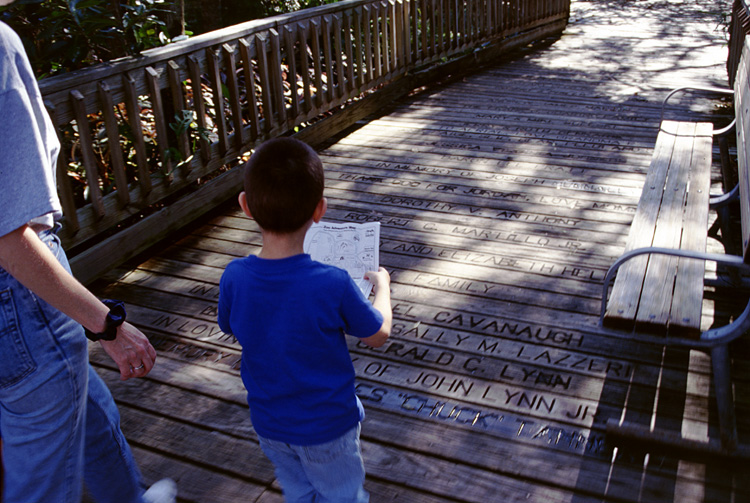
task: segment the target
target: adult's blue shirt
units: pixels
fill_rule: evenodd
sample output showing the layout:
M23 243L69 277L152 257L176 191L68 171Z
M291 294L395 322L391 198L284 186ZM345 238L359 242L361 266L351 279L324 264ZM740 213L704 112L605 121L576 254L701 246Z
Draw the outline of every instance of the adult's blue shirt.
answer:
M26 224L30 224L35 230L49 229L62 214L55 183L55 168L60 146L57 135L44 105L36 80L20 39L9 26L0 21L0 178L2 185L0 192L0 237Z

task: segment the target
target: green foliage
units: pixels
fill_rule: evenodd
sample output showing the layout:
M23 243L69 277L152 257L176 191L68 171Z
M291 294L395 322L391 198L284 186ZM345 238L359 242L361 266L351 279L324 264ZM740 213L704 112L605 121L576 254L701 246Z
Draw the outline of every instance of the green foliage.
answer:
M131 54L139 52L143 50L167 44L170 40L165 31L166 24L157 15L167 11L159 7L160 4L164 4L164 0L143 0L133 2L121 4L125 11L122 17L122 23L126 36L130 38L131 42Z
M210 130L200 127L195 120L195 112L191 110L182 110L174 114L174 122L168 124L177 137L187 133L189 139L191 151L195 152L199 147L198 142L201 140L210 141ZM171 147L167 150L167 158L175 162L178 169L182 164L190 162L192 156L186 159L178 149ZM164 173L168 177L171 173Z
M164 23L158 16L165 12L163 0L128 0L124 1L102 0L19 0L9 6L0 8L0 19L10 25L21 37L36 75L40 78L80 68L124 56L137 54L145 49L162 45L169 42Z
M0 8L0 19L10 25L20 36L25 46L36 75L41 78L85 67L124 56L135 55L146 49L164 45L170 42L165 20L179 10L177 0L18 0L13 4ZM224 0L213 7L222 12L222 5L227 12L224 18L236 22L246 20L237 18L243 12L258 15L274 15L336 2L338 0L253 0L259 3L246 5L247 0ZM194 4L203 8L213 5L210 0L185 0L185 4ZM198 32L203 32L200 26L196 26Z
M307 8L330 4L337 2L339 0L261 0L262 3L268 15L272 15L291 12Z

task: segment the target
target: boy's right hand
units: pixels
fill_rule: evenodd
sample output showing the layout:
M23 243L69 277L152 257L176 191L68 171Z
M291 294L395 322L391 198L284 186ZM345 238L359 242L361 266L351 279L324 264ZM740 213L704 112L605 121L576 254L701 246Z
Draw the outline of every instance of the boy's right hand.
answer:
M390 292L390 274L381 266L378 271L370 271L365 274L365 278L369 280L373 285L374 296L373 303L373 307L383 315L383 321L379 331L369 337L362 339L362 342L372 347L377 348L383 346L390 335L392 324L392 312Z
M368 280L373 284L373 290L375 294L382 288L389 288L390 282L390 276L386 269L381 267L376 271L369 271L365 273L364 277Z

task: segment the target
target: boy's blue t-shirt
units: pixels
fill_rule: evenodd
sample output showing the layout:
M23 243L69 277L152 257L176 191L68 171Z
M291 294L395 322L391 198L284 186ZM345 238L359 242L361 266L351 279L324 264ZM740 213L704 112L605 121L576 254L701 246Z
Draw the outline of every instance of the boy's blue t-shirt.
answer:
M221 277L218 320L221 330L234 335L242 347L241 375L247 391L253 424L259 436L296 445L314 445L332 440L354 427L362 419L355 392L355 373L345 340L345 333L360 338L372 336L381 328L383 317L364 296L345 270L313 261L306 253L283 259L270 260L252 256L232 261Z

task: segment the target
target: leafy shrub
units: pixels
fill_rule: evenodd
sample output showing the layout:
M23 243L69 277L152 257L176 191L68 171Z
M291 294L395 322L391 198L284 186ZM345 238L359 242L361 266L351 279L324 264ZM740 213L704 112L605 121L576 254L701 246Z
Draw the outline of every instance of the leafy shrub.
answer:
M116 2L109 0L19 0L9 6L0 8L0 19L10 25L21 37L37 77L42 78L124 56L135 55L146 49L170 42L165 30L165 23L158 17L166 12L164 0L131 0Z

